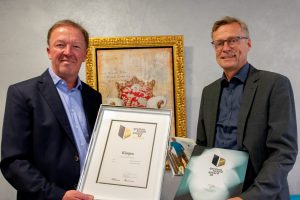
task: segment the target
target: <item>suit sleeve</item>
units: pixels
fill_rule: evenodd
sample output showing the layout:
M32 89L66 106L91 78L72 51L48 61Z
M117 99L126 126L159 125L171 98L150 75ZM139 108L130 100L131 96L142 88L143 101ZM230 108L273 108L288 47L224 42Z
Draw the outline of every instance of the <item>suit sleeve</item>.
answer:
M36 168L34 164L33 151L35 151L32 138L33 124L32 108L30 105L30 100L24 97L23 91L15 86L10 86L8 90L6 104L3 126L1 155L2 153L1 164L1 170L4 176L15 189L29 195L33 194L40 199L61 199L65 192L66 191L58 187L53 183L48 182L41 172Z
M275 199L284 189L287 195L286 181L288 173L292 168L295 162L297 154L297 135L296 118L294 100L292 88L290 82L286 77L280 76L273 84L272 90L270 94L269 102L267 132L266 141L266 154L267 156L259 172L254 181L254 184L245 192L240 196L244 199Z

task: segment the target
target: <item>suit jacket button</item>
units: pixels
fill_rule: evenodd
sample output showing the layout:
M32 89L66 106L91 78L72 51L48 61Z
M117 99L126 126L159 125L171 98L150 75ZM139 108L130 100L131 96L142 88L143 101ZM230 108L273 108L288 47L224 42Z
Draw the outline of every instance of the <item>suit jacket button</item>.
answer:
M77 155L74 156L74 161L78 162L79 160L79 156Z

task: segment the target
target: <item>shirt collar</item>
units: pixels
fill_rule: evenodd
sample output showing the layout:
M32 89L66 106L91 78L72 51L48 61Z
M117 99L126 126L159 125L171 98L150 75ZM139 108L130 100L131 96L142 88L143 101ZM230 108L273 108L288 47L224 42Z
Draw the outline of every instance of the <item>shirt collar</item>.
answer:
M240 80L243 84L246 81L249 69L249 63L246 63L246 64L232 77L237 79ZM222 82L226 80L227 81L225 74L223 73L221 80Z
M65 84L65 81L55 74L51 67L49 67L48 70L51 77L53 81L56 86L61 82L64 82ZM77 85L73 88L77 88L79 90L83 89L82 88L82 84L80 79L78 76L77 81Z

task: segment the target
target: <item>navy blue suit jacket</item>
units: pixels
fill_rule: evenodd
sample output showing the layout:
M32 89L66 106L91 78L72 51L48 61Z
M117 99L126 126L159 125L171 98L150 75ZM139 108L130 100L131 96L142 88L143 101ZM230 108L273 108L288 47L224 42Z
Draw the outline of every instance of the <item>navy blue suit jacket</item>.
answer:
M51 199L56 200L61 199L66 190L76 189L80 174L80 169L79 158L69 121L61 100L47 69L41 76L10 86L8 90L3 127L1 157L1 170L4 176L17 190L17 199L28 200L49 200ZM101 102L101 94L82 82L82 95L84 108L89 127L89 133L91 134Z
M249 73L245 85L238 119L237 136L237 143L240 150L248 151L250 159L248 165L244 186L244 193L241 195L242 199L269 200L277 199L284 200L289 200L289 192L287 180L288 173L292 168L296 160L297 152L297 135L296 118L294 100L292 88L289 80L285 77L279 74L255 69L254 67L250 65ZM204 88L202 95L198 124L197 137L197 142L199 145L213 147L214 145L216 129L216 123L220 96L221 92L221 78Z

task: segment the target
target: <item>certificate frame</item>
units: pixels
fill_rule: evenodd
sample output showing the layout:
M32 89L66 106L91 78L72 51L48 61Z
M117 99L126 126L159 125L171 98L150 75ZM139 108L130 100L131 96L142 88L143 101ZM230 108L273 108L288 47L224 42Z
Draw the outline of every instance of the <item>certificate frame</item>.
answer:
M168 140L171 128L172 114L172 110L119 107L107 105L101 105L93 132L84 166L82 170L78 186L79 191L93 195L96 200L99 199L111 200L118 199L126 200L151 199L160 199L164 171Z
M121 106L163 108L172 110L173 115L171 134L178 137L187 137L186 118L185 87L184 66L184 35L166 35L164 36L138 36L116 37L100 37L90 38L86 61L86 80L89 85L102 94L102 102L106 104ZM137 84L140 89L136 92ZM128 88L133 89L128 92Z

